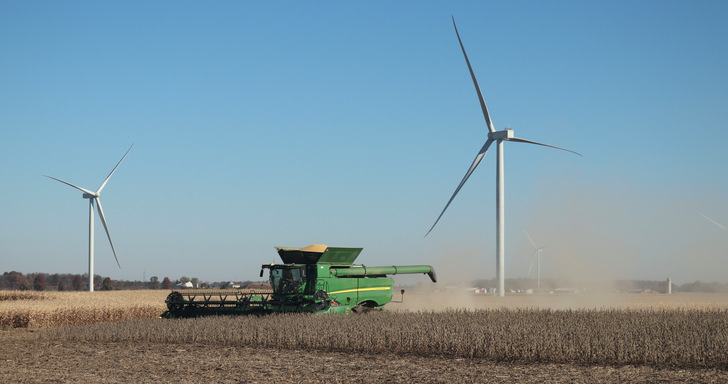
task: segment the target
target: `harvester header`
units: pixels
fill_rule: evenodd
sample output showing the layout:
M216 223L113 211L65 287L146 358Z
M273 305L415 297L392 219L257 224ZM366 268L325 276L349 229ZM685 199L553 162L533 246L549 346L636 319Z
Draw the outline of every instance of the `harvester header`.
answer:
M393 279L387 276L402 274L427 274L433 282L437 282L434 269L430 265L368 267L361 264L353 264L364 248L329 247L325 245L315 244L303 248L275 247L283 263L262 264L260 276L268 269L271 290L263 292L221 291L202 290L194 291L172 291L166 299L168 310L161 316L168 318L213 315L239 315L284 312L342 313L354 312L358 313L380 309L392 300Z

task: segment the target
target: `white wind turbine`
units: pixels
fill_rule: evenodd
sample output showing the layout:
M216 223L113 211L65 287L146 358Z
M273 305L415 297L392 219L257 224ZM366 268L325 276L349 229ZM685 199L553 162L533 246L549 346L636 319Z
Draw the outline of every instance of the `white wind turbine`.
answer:
M542 252L545 247L537 247L535 243L530 236L525 230L524 232L533 246L535 251L534 255L531 262L527 276L530 277L530 273L532 268L535 260L537 266L537 289L540 290L540 282L541 268L540 268Z
M567 149L515 137L512 129L507 128L502 131L496 131L492 122L485 102L461 40L453 16L453 24L476 91L488 130L488 138L476 156L473 162L438 218L425 236L430 233L464 184L480 163L493 142L497 142L497 163L496 198L497 202L496 209L496 267L498 283L498 296L504 296L504 242L505 238L504 231L504 166L503 145L504 141L534 144L566 151L582 156L578 153Z
M89 199L89 291L93 292L94 282L93 283L94 270L94 201L98 207L98 213L107 235L117 264L120 267L111 238L100 201L99 197L110 178L129 152L133 146L133 144L117 164L101 185L95 192L82 188L62 180L50 176L44 175L43 176L53 179L77 189L83 192L83 198Z
M722 225L704 214L700 213L700 215L714 224L725 231L728 231L728 228L727 228Z

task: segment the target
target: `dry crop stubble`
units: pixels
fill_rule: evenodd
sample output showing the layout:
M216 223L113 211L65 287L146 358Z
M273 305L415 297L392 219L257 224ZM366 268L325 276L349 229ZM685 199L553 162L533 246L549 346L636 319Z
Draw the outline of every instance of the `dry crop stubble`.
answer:
M438 312L375 313L359 316L320 316L301 314L282 314L259 317L229 317L174 320L142 319L125 322L47 328L35 334L41 339L65 342L102 342L196 344L227 346L254 346L271 348L374 354L388 353L405 356L468 358L505 362L534 363L571 363L593 365L645 365L659 367L707 368L728 369L728 314L728 310L588 310L498 309L494 310L453 310Z
M403 303L390 303L385 308L390 311L424 311L456 309L498 309L502 308L517 309L535 308L540 309L692 309L700 310L705 309L728 309L728 294L722 293L678 293L670 295L660 294L634 294L603 292L572 294L516 294L497 297L491 294L474 294L464 289L454 289L434 291L407 289Z
M372 354L390 353L398 355L482 359L493 361L567 363L594 365L613 364L617 365L632 364L660 367L674 367L728 369L728 302L725 295L684 294L672 295L620 295L621 306L592 308L600 303L583 295L572 309L549 309L547 305L563 308L565 302L575 303L574 294L568 298L546 296L493 298L485 296L470 297L472 305L487 309L449 309L434 311L402 311L361 316L316 316L301 314L173 320L162 320L157 318L164 309L165 290L150 291L72 292L0 292L0 323L5 327L45 328L30 335L40 341L63 342L186 344L268 347L283 349L329 351ZM432 295L418 295L434 303Z
M115 321L127 319L157 317L165 309L164 300L168 292L161 290L141 290L135 291L62 292L0 291L0 328L39 328L60 325L87 324L101 322Z

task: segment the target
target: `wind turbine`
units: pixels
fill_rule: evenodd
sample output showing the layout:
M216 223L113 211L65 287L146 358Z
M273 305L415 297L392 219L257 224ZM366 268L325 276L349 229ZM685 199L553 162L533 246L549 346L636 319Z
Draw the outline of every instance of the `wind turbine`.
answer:
M95 192L89 190L50 176L42 175L65 184L84 192L82 197L89 200L89 291L92 292L94 287L93 277L94 275L94 201L98 207L98 212L111 246L117 265L121 268L118 260L108 228L100 201L100 195L110 178L129 152L133 146L133 143L101 185Z
M728 231L728 228L725 227L719 223L705 215L701 213L700 213L703 217L711 222L720 228L726 231Z
M537 247L535 243L527 232L524 229L524 232L533 246L535 251L533 258L529 268L528 275L526 275L530 277L530 273L535 260L537 264L537 289L540 290L540 273L541 269L540 267L540 263L542 252L545 247Z
M581 156L579 153L563 148L515 137L512 129L507 128L502 131L496 131L489 114L487 107L460 37L453 16L453 24L478 97L488 130L488 138L476 156L473 162L438 218L425 236L431 232L464 184L481 162L490 146L495 141L497 145L496 188L496 267L498 283L498 296L504 296L504 247L505 237L504 230L505 224L504 215L504 165L503 142L507 141L534 144L566 151Z

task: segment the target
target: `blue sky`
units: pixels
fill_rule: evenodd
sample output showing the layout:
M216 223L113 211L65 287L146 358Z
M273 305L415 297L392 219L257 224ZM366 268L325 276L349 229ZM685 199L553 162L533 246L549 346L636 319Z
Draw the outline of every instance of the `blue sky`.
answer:
M96 224L96 274L117 279L194 276L206 281L257 279L259 262L276 262L275 246L304 246L315 243L366 248L358 260L369 265L432 264L446 280L495 277L495 150L489 153L430 235L425 236L485 140L487 130L450 18L454 16L497 130L510 126L517 136L579 151L584 157L532 145L506 143L506 277L526 276L533 252L524 231L545 247L543 277L663 279L670 275L677 284L698 280L728 282L728 233L701 217L700 212L728 225L726 166L728 86L728 3L672 1L362 2L214 2L0 2L0 271L83 273L87 271L88 207L80 192L40 175L50 175L95 191L132 142L134 147L105 188L101 199L122 268L117 267L99 220Z

